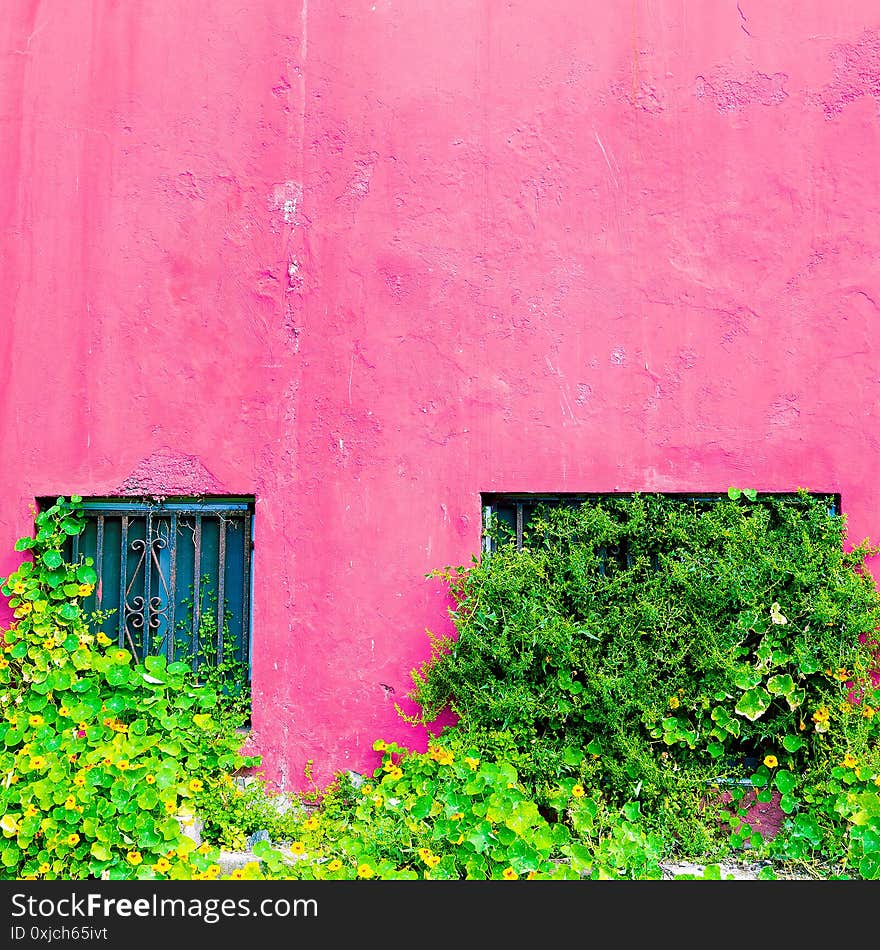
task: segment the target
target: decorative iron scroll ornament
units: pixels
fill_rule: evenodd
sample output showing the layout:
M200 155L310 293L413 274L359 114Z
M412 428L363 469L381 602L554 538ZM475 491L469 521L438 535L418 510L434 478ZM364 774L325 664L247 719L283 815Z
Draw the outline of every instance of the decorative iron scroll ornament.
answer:
M129 545L130 551L141 553L125 591L124 605L125 611L125 627L131 643L131 634L139 635L143 634L146 620L147 632L149 636L159 630L164 620L167 624L170 601L170 590L168 580L164 573L158 552L167 547L167 538L161 534L162 524L156 534L148 539L134 539ZM156 584L160 585L161 591L147 599L150 590L155 588ZM131 596L134 588L146 591L143 596L139 594ZM149 569L146 554L148 545L150 550ZM148 652L150 643L143 643L144 652Z

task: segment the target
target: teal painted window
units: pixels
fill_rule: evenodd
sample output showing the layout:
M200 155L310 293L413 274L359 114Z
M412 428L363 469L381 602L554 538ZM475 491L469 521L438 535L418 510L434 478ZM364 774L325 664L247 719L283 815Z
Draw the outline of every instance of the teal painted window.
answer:
M251 578L254 499L237 497L202 499L183 498L153 499L87 498L82 502L87 526L81 534L69 540L66 555L74 563L91 558L98 577L93 594L84 601L84 610L95 615L95 627L141 658L162 653L170 660L188 661L196 671L205 666L235 666L241 683L249 683L251 651Z

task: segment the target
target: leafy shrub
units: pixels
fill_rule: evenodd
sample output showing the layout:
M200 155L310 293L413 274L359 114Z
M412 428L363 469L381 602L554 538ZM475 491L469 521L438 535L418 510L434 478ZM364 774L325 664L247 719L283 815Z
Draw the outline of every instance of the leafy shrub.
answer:
M841 761L857 760L867 783L878 774L878 693L871 676L876 660L880 597L864 561L877 552L866 543L845 551L845 517L829 512L829 500L800 492L788 498L731 490L730 497L708 503L661 496L608 497L576 507L540 508L528 526L522 551L495 527L495 550L468 566L434 572L451 586L455 637L431 637L432 656L414 673L412 697L423 710L416 720L430 724L443 709L451 709L474 744L484 749L502 746L540 802L561 779L572 776L589 788L602 788L617 807L637 799L649 824L676 838L684 847L710 847L717 821L699 805L716 778L750 781L762 802L778 792L784 813L795 814ZM832 851L841 834L836 804L820 823L822 839ZM751 832L734 821L735 846L748 841Z

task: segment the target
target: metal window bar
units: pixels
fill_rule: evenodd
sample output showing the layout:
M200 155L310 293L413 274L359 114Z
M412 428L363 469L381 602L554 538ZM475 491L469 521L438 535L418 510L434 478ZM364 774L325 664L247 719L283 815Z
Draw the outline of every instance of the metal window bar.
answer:
M244 663L250 676L250 621L253 501L245 499L225 499L213 501L88 499L83 502L86 530L69 540L66 554L74 564L91 557L97 576L94 592L82 602L87 613L112 610L101 622L101 629L141 659L149 653L163 653L169 661L185 658L197 669L201 646L210 647L213 662L221 662L229 645L236 659ZM216 624L216 642L201 645L198 633L209 604ZM114 598L106 583L118 573L118 597ZM189 644L174 642L184 628L189 634Z

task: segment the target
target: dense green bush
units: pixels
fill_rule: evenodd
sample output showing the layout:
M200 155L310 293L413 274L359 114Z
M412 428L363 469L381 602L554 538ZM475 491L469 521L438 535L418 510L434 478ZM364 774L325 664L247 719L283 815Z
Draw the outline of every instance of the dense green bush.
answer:
M571 775L588 788L602 788L616 806L638 799L647 819L688 846L709 846L718 817L701 807L715 781L750 780L764 800L775 790L790 815L845 762L857 763L867 779L879 772L877 697L869 672L876 658L880 597L864 560L876 552L865 543L846 551L845 518L830 511L830 500L801 492L786 498L731 490L730 497L701 501L654 495L605 497L576 507L539 508L528 525L522 551L494 525L494 551L468 566L437 571L454 595L455 637L432 637L432 656L413 676L422 721L429 723L449 707L474 744L506 754L540 801L559 780Z

